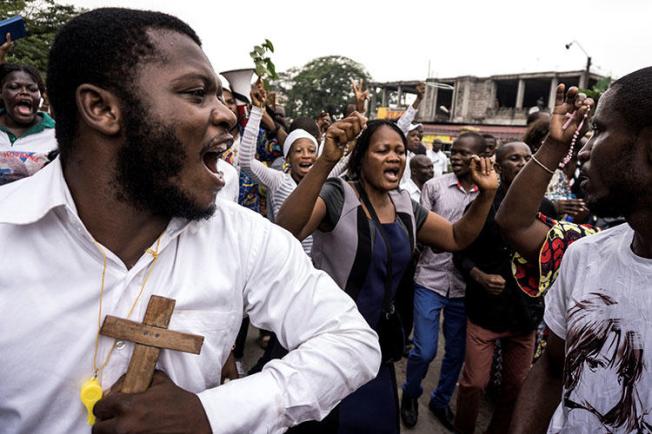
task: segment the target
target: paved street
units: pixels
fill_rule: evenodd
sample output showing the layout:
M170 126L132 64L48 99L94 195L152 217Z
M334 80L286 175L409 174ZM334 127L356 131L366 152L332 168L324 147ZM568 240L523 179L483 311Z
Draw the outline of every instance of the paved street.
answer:
M444 337L440 335L439 341L440 345L437 358L431 365L423 384L424 394L419 401L419 420L416 426L412 429L408 429L402 426L402 433L417 434L448 434L449 432L431 415L427 406L430 392L435 388L437 383L443 350ZM248 368L253 366L262 352L256 342L258 335L258 331L252 327L250 327L245 350L245 362ZM478 428L476 432L480 433L484 431L489 422L490 412L489 404L484 400L481 405L478 421ZM406 363L406 359L402 359L396 366L399 389L405 378ZM456 397L454 394L451 406L455 410Z

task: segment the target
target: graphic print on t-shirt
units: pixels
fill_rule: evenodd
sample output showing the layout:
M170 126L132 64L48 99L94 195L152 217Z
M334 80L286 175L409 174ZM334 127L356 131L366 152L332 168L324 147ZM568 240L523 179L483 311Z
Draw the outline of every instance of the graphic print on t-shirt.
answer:
M11 151L0 151L0 185L6 184L32 175L42 168L49 160L46 153Z
M652 432L652 426L644 420L649 418L652 409L643 408L641 394L646 395L648 390L638 390L647 383L641 380L646 367L644 361L644 339L639 332L646 329L647 321L636 314L638 310L625 299L616 300L604 290L586 293L581 300L575 300L572 308L568 312L568 324L566 358L564 373L564 387L563 404L567 410L567 417L573 427L602 426L601 432L644 433Z

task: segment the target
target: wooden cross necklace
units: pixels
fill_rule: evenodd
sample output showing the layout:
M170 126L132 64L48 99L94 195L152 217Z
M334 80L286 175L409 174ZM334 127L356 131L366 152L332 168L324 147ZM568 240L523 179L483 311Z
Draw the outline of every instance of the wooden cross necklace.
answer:
M114 343L101 366L97 367L97 356L100 334L117 339L127 340L135 343L133 352L120 392L125 393L140 393L146 391L151 382L161 349L168 349L199 354L203 343L203 337L199 336L167 330L175 305L175 300L154 295L150 297L143 323L136 322L107 315L101 327L102 303L107 263L105 250L96 242L96 246L103 256L103 270L101 280L98 319L98 328L93 359L93 376L82 385L80 391L80 399L88 412L87 421L90 426L95 423L93 408L102 397L103 392L98 377L107 365L118 341ZM159 255L160 236L156 244L156 249L149 248L146 252L152 255L153 259L147 270L138 294L126 315L129 319L142 295Z
M95 240L95 244L103 259L103 267L101 277L98 316L98 330L96 335L92 362L93 366L93 376L82 384L80 391L80 398L88 412L87 421L89 425L93 425L95 421L93 410L95 403L102 398L102 390L99 378L103 369L108 365L112 354L117 344L117 340L114 342L101 366L97 367L97 358L102 317L102 308L103 296L107 266L107 256L105 251L99 243ZM127 314L128 319L131 315L143 292L154 266L158 259L161 237L159 237L156 243L156 250L150 248L146 251L154 257L147 270L139 291Z

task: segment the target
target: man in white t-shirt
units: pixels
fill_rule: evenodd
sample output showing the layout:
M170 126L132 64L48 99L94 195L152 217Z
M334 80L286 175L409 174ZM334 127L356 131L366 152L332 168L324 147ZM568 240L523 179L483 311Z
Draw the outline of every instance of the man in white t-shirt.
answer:
M628 223L577 241L565 252L558 277L546 296L545 322L550 332L545 354L535 365L521 392L511 431L517 433L554 433L638 433L652 432L652 292L652 165L652 121L649 114L652 109L652 66L632 73L616 81L600 100L592 120L593 136L579 153L582 170L581 186L586 193L586 202L592 212L602 216L624 215ZM550 136L563 136L562 123L563 113L554 113Z
M432 149L427 150L426 154L431 160L433 164L434 170L434 177L440 176L448 171L449 160L445 153L442 150L443 142L439 139L435 139L432 143Z

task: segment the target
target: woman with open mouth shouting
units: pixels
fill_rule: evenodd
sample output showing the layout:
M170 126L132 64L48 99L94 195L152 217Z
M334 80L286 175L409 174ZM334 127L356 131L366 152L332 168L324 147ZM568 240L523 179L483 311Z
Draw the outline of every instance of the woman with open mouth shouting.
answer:
M289 133L283 144L283 152L286 162L289 166L289 173L270 168L261 162L255 159L255 151L259 127L262 117L266 98L264 89L259 81L252 89L251 93L252 107L249 119L241 140L239 155L240 170L244 170L252 177L267 188L269 209L271 213L270 220L274 220L283 203L310 170L317 158L318 144L315 137L303 129L297 129ZM330 174L331 178L337 176L343 172L346 166L346 158L339 164L335 166ZM310 255L312 247L312 237L308 236L301 242L306 254Z
M48 154L57 148L54 130L54 121L48 114L38 111L44 86L43 80L36 69L28 65L2 64L0 68L0 97L4 106L0 111L0 185L8 183L33 174L49 162Z
M481 192L461 220L453 224L411 200L407 191L398 190L406 159L406 136L394 123L382 120L368 121L356 112L348 117L332 124L327 131L324 151L280 209L275 221L301 240L312 234L314 241L312 256L315 266L327 272L355 301L362 315L379 334L384 361L376 378L342 401L339 407L319 426L310 427L310 432L332 432L324 426L339 427L335 432L344 433L372 432L377 433L399 433L398 400L393 362L403 353L401 347L396 355L395 332L402 333L400 322L394 321L394 328L388 326L388 320L395 314L393 302L398 286L411 258L417 241L438 251L458 251L469 245L478 235L490 208L499 183L490 159L474 156L471 163L472 179ZM343 156L346 143L357 137L356 144L351 153L348 168L349 182L339 178L328 179L328 175Z

